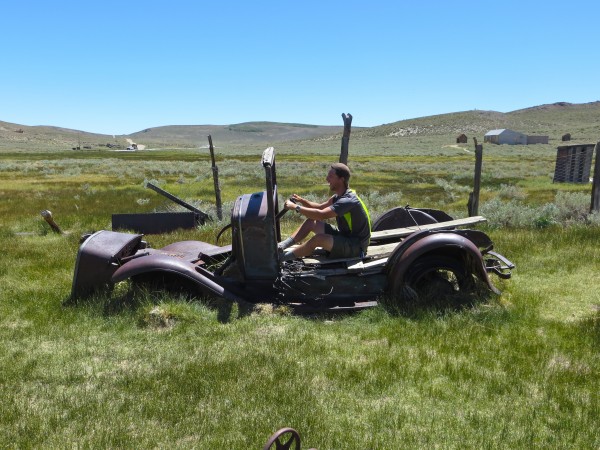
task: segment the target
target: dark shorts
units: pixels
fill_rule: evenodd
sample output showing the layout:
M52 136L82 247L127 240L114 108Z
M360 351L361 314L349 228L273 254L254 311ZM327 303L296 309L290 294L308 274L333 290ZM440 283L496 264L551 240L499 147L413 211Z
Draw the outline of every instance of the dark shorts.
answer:
M360 240L358 238L343 236L337 228L327 223L324 224L325 229L325 233L333 237L333 245L332 249L329 253L329 257L334 259L343 258L361 257L362 252Z

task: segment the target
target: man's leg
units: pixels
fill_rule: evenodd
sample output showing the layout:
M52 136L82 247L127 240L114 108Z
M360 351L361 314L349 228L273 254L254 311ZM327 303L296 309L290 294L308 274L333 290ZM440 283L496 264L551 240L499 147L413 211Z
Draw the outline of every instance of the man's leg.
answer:
M315 235L305 243L292 250L288 249L282 256L282 260L286 261L311 255L315 249L315 248L320 247L328 251L332 250L334 242L333 236L329 234L320 233Z
M300 227L293 232L290 237L281 242L279 246L282 250L287 248L292 245L301 241L306 237L312 232L315 234L324 234L324 223L320 221L310 219L306 219Z
M294 249L293 252L296 257L301 257L308 256L314 252L315 248L320 247L327 251L331 251L333 247L334 240L332 235L321 233L315 235L305 243Z

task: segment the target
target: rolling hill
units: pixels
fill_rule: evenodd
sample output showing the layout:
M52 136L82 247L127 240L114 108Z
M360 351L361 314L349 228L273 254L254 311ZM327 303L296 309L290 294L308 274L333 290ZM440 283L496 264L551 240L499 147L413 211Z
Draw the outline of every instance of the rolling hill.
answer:
M470 135L484 135L488 130L507 128L530 134L548 134L558 136L568 132L582 139L600 139L600 101L582 104L574 104L562 102L537 106L506 113L479 110L465 111L405 120L358 131L355 135L372 136L450 135L456 135L463 133Z
M110 144L120 148L128 147L128 139L148 147L161 148L195 148L208 145L207 135L211 135L216 145L262 144L271 145L282 142L329 138L337 140L341 135L344 126L324 126L269 122L252 122L228 125L176 125L148 128L129 135L104 135L51 126L26 126L0 121L0 150L46 149L95 148L105 147ZM367 139L373 137L400 138L409 136L440 135L452 136L464 133L470 136L481 136L491 129L508 128L530 134L548 134L557 139L563 134L569 132L577 140L600 141L600 101L581 104L574 104L563 102L537 106L506 113L481 110L464 111L404 120L369 128L352 127L352 139Z

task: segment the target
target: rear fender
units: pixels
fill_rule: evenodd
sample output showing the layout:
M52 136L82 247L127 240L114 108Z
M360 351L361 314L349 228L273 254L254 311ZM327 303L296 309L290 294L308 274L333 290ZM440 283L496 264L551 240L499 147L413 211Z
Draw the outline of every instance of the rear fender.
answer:
M388 267L388 280L393 289L403 283L404 276L409 267L419 258L427 254L436 254L453 257L463 262L470 271L486 284L494 293L500 293L493 285L487 274L481 252L475 244L462 234L451 231L420 231L409 236L397 247L389 258Z
M133 259L117 269L112 276L111 281L114 284L139 275L156 273L160 273L179 276L194 283L201 290L214 296L224 298L233 301L242 301L243 299L221 285L213 279L209 278L209 272L203 274L201 269L193 263L167 255L161 254L152 254L138 258Z
M77 255L72 286L71 299L88 296L94 292L110 285L111 277L117 269L119 260L132 255L139 249L143 247L142 235L122 233L103 230L91 235L84 240L80 246Z

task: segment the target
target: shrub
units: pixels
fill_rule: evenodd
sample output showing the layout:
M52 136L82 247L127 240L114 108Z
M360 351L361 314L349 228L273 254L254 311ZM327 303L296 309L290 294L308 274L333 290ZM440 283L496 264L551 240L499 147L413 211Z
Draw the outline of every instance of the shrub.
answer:
M545 228L553 225L570 226L580 224L600 225L600 213L589 213L590 200L588 194L580 193L558 192L553 203L547 203L541 206L526 205L514 198L506 202L496 198L483 204L480 209L482 215L486 217L490 226L495 228L508 227L524 227Z
M511 200L509 199L520 200L524 200L527 196L526 192L517 186L512 184L501 184L498 194L501 198Z

